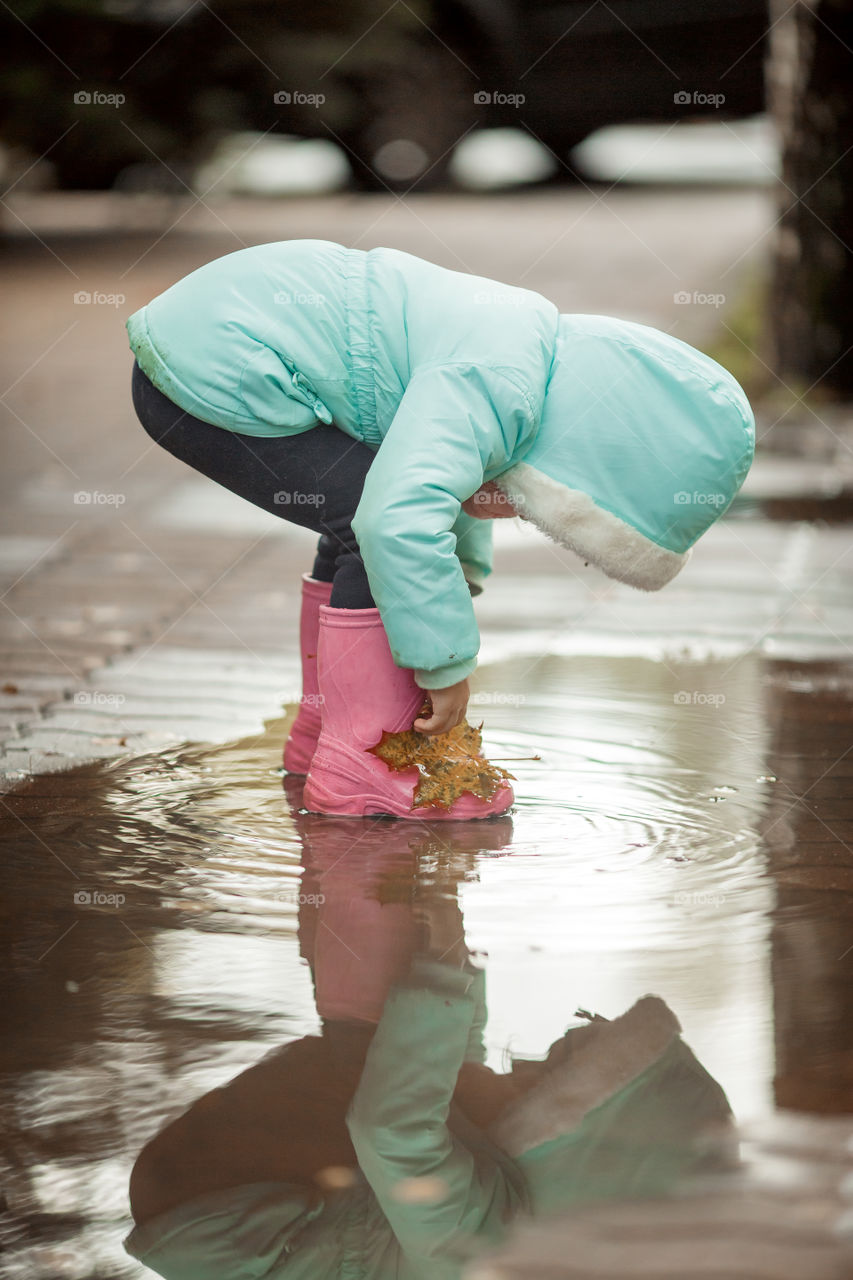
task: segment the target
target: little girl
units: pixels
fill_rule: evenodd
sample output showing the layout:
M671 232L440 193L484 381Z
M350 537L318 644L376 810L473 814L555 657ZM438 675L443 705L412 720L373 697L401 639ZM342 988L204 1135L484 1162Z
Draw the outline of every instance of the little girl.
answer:
M134 407L146 431L169 452L242 497L320 535L312 574L304 578L300 625L304 696L285 750L285 769L306 774L305 806L329 814L388 814L412 819L481 818L506 811L514 797L506 783L487 801L466 793L447 810L412 807L416 771L395 772L369 751L386 731L448 732L463 720L480 640L471 601L491 567L490 519L519 515L608 576L646 591L660 589L684 567L692 544L725 511L745 478L754 452L754 423L744 392L724 369L686 344L652 328L599 316L565 314L535 292L444 269L394 249L354 250L327 241L292 240L249 248L213 261L184 278L129 318Z

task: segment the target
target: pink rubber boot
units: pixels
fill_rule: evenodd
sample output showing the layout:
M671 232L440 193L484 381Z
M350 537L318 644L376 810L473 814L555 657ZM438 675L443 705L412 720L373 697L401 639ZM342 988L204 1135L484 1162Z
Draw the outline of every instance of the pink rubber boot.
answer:
M465 793L447 811L433 806L412 810L412 802L419 775L416 768L396 772L368 750L387 732L410 730L426 695L414 682L412 671L395 666L378 609L340 610L324 606L320 608L319 682L323 711L322 730L305 785L303 803L309 811L333 815L386 815L426 821L488 818L505 812L514 800L512 789L504 783L489 802Z
M300 647L302 671L302 696L299 709L284 747L283 767L288 773L307 774L321 729L321 706L317 677L317 653L319 634L319 610L322 605L328 605L332 589L332 583L316 581L307 574L302 577L302 589L300 623Z

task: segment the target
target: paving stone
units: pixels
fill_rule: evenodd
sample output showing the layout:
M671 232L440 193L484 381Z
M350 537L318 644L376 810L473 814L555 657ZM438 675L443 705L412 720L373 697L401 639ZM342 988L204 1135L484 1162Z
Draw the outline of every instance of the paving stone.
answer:
M54 537L48 535L42 536L0 535L0 575L11 580L27 573L37 564L45 565L48 557L60 554L60 550Z
M211 647L203 651L192 651L163 642L143 650L116 657L103 669L106 676L127 676L143 679L160 677L203 682L213 678L232 680L248 686L274 687L276 679L287 679L298 660L293 653L283 653L278 664L265 663L263 667L254 663L242 652Z
M13 713L0 709L0 734L17 732L22 724L26 722L28 713L24 712Z
M71 653L66 650L58 650L54 645L49 649L30 638L30 644L14 647L4 645L0 654L0 672L3 676L4 683L8 680L15 682L33 675L52 675L63 677L71 682L84 678L87 673L102 664L102 657L83 653Z
M41 699L36 696L19 693L0 692L0 713L8 715L13 714L33 714L48 703L51 695L46 693ZM17 687L9 684L9 689Z
M44 713L43 721L52 725L79 729L85 732L117 732L116 726L126 725L133 721L139 724L159 724L165 726L176 723L183 724L207 719L217 721L224 721L230 716L240 720L248 718L265 704L256 700L255 705L245 701L229 703L210 695L198 701L180 700L164 697L153 697L147 700L133 699L116 706L111 712L82 708L67 704L67 709L55 704Z

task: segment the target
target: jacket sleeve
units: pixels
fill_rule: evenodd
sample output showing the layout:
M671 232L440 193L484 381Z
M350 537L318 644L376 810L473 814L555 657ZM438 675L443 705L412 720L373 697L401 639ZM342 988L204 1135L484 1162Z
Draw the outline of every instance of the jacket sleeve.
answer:
M479 519L467 515L461 510L452 530L456 538L456 553L461 565L471 596L481 595L485 578L491 573L493 556L492 521Z
M472 982L468 992L473 1004L472 1019L464 1056L466 1062L486 1063L485 1029L487 1022L487 1014L485 988L485 972L481 969L473 969Z
M533 407L523 389L502 372L482 365L440 365L418 371L410 382L368 474L353 524L373 594L397 665L413 669L420 687L441 689L468 676L476 665L479 637L469 590L457 551L456 532L462 502L478 489L486 474L495 475L516 461L534 427Z
M481 1247L502 1238L508 1221L525 1201L504 1167L485 1152L475 1153L456 1138L446 1125L450 1104L469 1041L477 1003L468 990L476 981L475 971L458 970L434 961L420 960L413 967L410 985L396 988L390 996L372 1042L347 1121L359 1165L402 1249L407 1255L424 1257L468 1252L474 1240ZM419 1186L410 1179L429 1179Z

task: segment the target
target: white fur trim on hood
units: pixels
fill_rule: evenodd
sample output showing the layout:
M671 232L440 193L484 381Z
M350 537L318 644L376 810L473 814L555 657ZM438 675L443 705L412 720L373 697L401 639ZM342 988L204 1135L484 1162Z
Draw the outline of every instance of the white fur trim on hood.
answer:
M661 1057L680 1033L680 1025L675 1015L658 996L645 996L625 1013L612 1021L597 1017L583 1032L584 1037L566 1061L548 1070L543 1080L527 1092L490 1127L489 1136L511 1156L518 1156L553 1139L575 1131L588 1113L616 1095Z
M691 552L679 553L658 545L634 527L595 503L587 493L566 486L522 461L495 478L494 482L511 500L519 513L559 544L595 565L611 578L643 590L658 590L671 581L687 562Z

